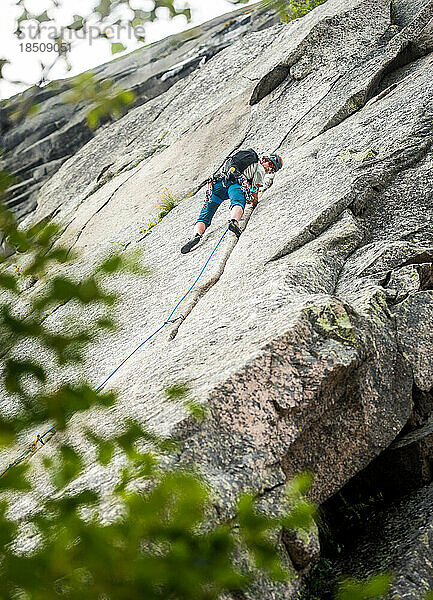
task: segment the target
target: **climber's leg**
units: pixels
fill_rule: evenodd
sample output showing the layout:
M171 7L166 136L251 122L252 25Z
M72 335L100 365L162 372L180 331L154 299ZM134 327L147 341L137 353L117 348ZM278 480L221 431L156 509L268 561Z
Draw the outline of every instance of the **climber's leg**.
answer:
M214 184L213 192L211 198L205 201L194 228L194 237L188 241L182 246L181 251L182 255L187 253L200 242L202 236L206 229L210 224L217 210L224 200L228 198L227 189L223 186L221 181L219 181Z
M228 192L229 197L231 201L231 213L228 228L239 238L242 232L239 226L239 222L243 215L245 207L246 201L246 197L244 192L239 184L235 183L229 187Z

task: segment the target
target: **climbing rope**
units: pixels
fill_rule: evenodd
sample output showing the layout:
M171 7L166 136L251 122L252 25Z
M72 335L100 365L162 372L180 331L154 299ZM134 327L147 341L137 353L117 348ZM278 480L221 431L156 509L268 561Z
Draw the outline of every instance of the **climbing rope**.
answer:
M199 280L217 249L220 245L228 231L228 226L209 256L197 277L187 291L177 303L165 321L150 335L133 350L106 378L102 383L95 388L95 391L99 391L125 364L132 356L138 352L141 348L161 331L164 327L170 323L174 323L179 320L183 321L185 317L182 315L174 319L172 318L180 305L191 292ZM18 457L3 470L0 474L0 478L4 476L8 471L22 462L30 455L36 452L40 444L42 446L52 438L56 431L57 427L53 426L47 430L42 434L37 436L33 443ZM70 417L74 411L67 413L66 418Z

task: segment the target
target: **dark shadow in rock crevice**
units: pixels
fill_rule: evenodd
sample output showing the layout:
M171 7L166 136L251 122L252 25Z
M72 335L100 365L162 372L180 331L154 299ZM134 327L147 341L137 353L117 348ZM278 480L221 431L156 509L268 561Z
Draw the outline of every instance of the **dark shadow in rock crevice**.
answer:
M433 414L433 390L427 391L419 389L414 383L412 394L414 405L413 411L411 417L400 435L403 437L407 434L412 433L416 428L424 426L431 418Z
M428 250L422 252L415 255L405 262L404 262L402 266L415 265L420 265L424 263L433 263L433 249L432 251Z
M278 65L262 78L256 86L252 94L249 104L252 106L258 103L280 86L289 76L290 72L290 67L287 65Z
M427 392L420 390L414 383L412 391L414 408L411 416L404 428L391 445L376 458L364 469L347 482L343 488L323 503L320 510L321 517L319 530L323 558L333 561L343 554L350 555L351 550L356 546L358 537L363 534L366 522L379 511L385 509L393 503L431 483L433 472L433 390Z
M342 108L337 111L321 130L319 135L339 125L349 117L363 108L368 102L374 98L378 101L393 91L405 76L403 72L404 68L422 58L429 53L428 49L419 47L410 41L388 64L384 69L380 70L367 87L353 94L346 102Z
M418 47L414 42L408 42L400 51L377 76L367 90L365 99L365 103L374 98L380 99L386 94L385 92L391 91L397 86L401 75L400 70L417 61L428 54L428 50Z

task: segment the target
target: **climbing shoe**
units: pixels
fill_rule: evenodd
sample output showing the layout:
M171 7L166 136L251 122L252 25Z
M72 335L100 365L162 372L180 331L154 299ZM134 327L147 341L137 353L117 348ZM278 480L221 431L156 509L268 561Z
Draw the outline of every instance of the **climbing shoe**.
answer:
M185 254L191 251L191 249L197 245L200 241L201 239L201 235L197 233L194 238L191 239L182 246L181 251L182 254Z
M235 234L238 239L239 239L242 232L240 228L239 227L238 221L234 219L231 219L229 222L228 229Z

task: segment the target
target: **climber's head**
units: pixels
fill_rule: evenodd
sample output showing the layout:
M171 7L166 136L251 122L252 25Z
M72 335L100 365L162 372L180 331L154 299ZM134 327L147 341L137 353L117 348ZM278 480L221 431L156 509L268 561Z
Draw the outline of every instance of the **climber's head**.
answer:
M274 173L282 168L283 164L282 158L278 155L272 154L268 156L262 156L261 163L265 170L266 174Z

